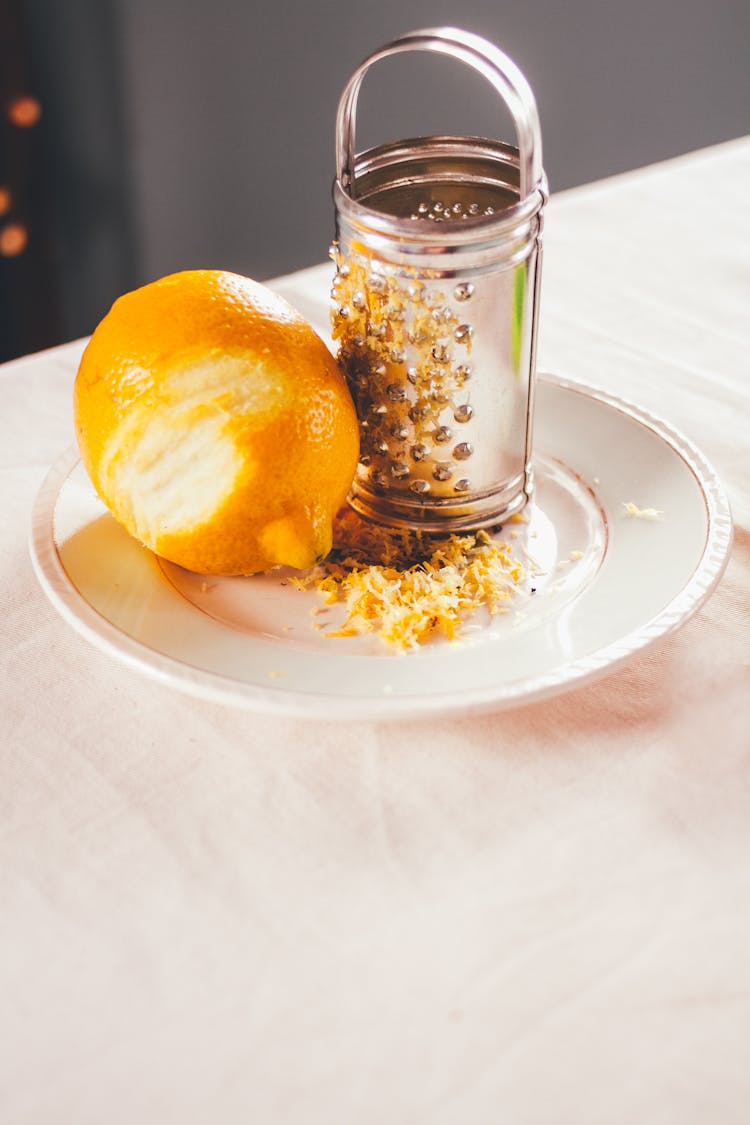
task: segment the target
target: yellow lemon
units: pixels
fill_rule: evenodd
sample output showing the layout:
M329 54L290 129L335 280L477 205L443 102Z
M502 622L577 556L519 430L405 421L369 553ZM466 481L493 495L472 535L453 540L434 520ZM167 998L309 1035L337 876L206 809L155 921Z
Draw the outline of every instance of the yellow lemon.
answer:
M76 432L82 457L93 484L116 519L136 538L156 553L188 569L204 573L251 574L280 564L305 569L331 549L333 517L345 498L355 473L359 447L356 413L342 373L323 342L301 316L273 292L241 276L213 269L178 272L120 297L98 325L82 357L74 390Z

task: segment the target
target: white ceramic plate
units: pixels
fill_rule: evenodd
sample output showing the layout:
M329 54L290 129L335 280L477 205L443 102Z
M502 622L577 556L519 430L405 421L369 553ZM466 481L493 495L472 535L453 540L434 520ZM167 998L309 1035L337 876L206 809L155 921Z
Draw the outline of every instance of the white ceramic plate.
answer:
M665 423L592 388L543 376L538 383L535 430L537 488L528 523L507 526L518 550L528 550L541 570L502 617L475 616L458 643L438 640L406 655L392 655L376 637L331 639L317 626L341 621L341 606L315 615L322 602L318 594L289 585L283 572L249 578L201 577L159 560L124 533L97 497L74 450L53 466L39 493L33 515L31 554L41 586L67 621L102 650L171 687L217 701L296 716L349 720L455 715L505 707L567 690L608 672L682 624L707 598L724 571L731 541L731 516L722 486L702 455ZM627 504L661 513L652 519L628 515Z

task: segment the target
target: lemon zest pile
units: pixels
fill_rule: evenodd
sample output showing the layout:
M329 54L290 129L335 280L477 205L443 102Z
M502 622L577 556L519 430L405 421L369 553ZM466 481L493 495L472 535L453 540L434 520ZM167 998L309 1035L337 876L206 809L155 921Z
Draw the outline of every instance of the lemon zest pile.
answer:
M334 549L325 561L303 577L289 579L298 589L317 589L326 604L345 602L348 617L340 628L325 632L326 637L349 637L375 633L392 649L413 650L438 633L455 640L467 618L484 605L492 617L504 611L529 573L507 542L494 540L486 531L438 538L423 533L382 527L367 523L347 508L338 516L334 529Z

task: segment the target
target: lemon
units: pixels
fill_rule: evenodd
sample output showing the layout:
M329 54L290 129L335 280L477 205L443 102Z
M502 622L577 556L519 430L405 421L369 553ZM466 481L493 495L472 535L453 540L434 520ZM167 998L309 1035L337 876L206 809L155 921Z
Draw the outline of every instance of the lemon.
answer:
M76 432L81 455L92 482L115 518L138 540L159 555L190 570L210 574L252 574L281 564L305 569L331 550L333 517L345 499L355 473L359 447L356 413L344 379L332 355L307 322L281 298L249 279L219 270L197 270L176 273L121 296L97 327L83 355L75 382L74 401Z

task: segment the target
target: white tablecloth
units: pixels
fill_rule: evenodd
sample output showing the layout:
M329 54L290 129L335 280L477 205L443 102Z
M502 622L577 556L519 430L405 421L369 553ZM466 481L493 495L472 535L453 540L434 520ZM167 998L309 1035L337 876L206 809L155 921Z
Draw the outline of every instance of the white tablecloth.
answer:
M98 653L64 623L36 585L26 548L31 505L49 464L72 442L71 390L80 343L0 367L2 738L0 762L0 1119L4 1125L131 1125L275 1123L521 1123L739 1125L750 1120L750 382L750 143L746 139L551 198L547 216L540 368L596 384L665 416L705 451L728 488L736 525L732 560L716 594L686 626L620 671L567 695L497 714L437 723L308 724L231 709L179 695ZM281 280L278 287L301 306L329 284L324 267Z

